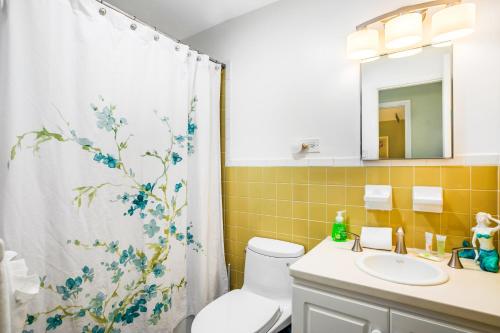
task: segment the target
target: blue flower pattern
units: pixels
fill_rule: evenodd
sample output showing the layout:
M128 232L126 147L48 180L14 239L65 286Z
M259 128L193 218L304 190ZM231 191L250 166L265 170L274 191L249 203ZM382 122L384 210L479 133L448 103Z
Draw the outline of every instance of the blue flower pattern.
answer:
M156 220L152 219L149 224L146 224L143 226L145 231L145 234L150 238L154 237L155 234L159 232L160 229L161 228L156 225Z
M99 162L109 167L110 168L116 168L118 164L117 159L109 154L105 155L99 152L94 155L94 161Z
M83 282L83 278L79 276L75 278L68 278L65 283L65 285L56 286L56 290L58 294L60 294L63 300L67 300L71 298L76 298L81 291L83 290L81 286Z
M101 129L105 129L107 131L111 131L114 129L116 122L115 118L113 117L112 108L105 106L102 111L98 112L96 112L97 120L97 127Z
M191 103L191 107L190 111L188 115L187 134L188 145L187 143L187 145L188 155L192 155L195 153L194 146L194 142L196 130L198 129L198 126L197 126L194 118L197 106L198 101L197 97L194 97Z
M175 151L172 155L172 159L173 165L175 165L181 162L184 159L176 152Z
M117 287L122 283L122 288L107 292L98 291L94 296L86 294L88 305L79 305L86 285L93 283L96 278L96 271L88 265L83 266L78 275L67 278L63 284L52 286L45 277L40 278L41 289L55 291L64 303L51 310L27 315L23 333L35 333L30 327L44 318L44 327L46 331L59 330L66 320L86 318L93 322L82 326L82 333L121 333L119 326L131 325L140 316L147 315L149 325L158 325L162 315L172 307L172 293L186 285L185 278L178 282L166 285L145 282L164 277L167 273L165 262L172 239L183 242L197 251L201 250L201 244L195 240L191 225L182 231L175 224L175 218L182 215L182 210L186 205L177 205L178 198L186 182L182 180L175 183L172 188L173 196L168 200L161 200L166 193L167 178L166 174L150 182L132 184L131 189L115 196L117 202L127 206L124 216L137 216L140 221L144 221L148 215L152 217L148 222L142 222L145 236L153 242L147 245L153 251L151 256L131 245L122 249L118 240L106 241L97 239L91 244L85 244L77 240L69 240L67 244L88 249L100 249L114 259L100 263L110 275L110 282ZM51 136L61 142L74 142L84 151L91 154L91 159L123 174L130 179L135 179L136 175L130 168L126 168L120 154L127 148L127 139L123 141L116 141L122 128L128 124L127 119L116 115L116 105L106 105L102 107L91 104L91 110L95 114L97 128L111 133L116 142L117 152L112 154L103 152L91 139L80 136L73 129L67 138L61 133L51 133L44 129L40 133ZM194 153L193 139L198 128L194 120L197 99L195 97L191 103L186 134L172 135L172 141L179 149L187 147L188 154ZM106 183L98 186L83 186L75 189L78 195L74 202L80 207L81 198L88 198L89 206L100 188L109 185ZM166 156L160 158L165 169L169 163L174 166L184 162L180 150L168 150ZM123 277L135 271L143 277L123 284ZM131 298L122 296L123 289L131 293L142 285L142 289ZM160 117L161 122L170 127L168 117ZM148 302L154 302L148 312ZM99 96L99 102L104 104L104 99ZM157 158L161 156L155 152Z
M62 316L58 314L55 315L55 316L47 318L46 322L47 324L46 330L48 331L50 330L54 330L62 324Z

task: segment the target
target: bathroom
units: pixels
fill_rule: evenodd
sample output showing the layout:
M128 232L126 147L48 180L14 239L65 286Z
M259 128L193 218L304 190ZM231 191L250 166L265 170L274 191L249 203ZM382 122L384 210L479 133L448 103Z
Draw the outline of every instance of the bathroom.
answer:
M500 332L500 278L498 261L500 215L500 0L204 0L0 0L0 333L129 333L146 332L201 333L417 333Z

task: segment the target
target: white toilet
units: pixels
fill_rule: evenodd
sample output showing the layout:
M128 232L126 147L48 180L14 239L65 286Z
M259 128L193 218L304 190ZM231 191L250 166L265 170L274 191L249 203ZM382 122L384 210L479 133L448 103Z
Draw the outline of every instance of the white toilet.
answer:
M298 260L304 253L304 246L282 241L257 237L253 237L248 243L246 254L244 281L242 289L232 291L220 297L205 307L195 318L190 333L275 333L288 326L291 320L292 289L288 266Z

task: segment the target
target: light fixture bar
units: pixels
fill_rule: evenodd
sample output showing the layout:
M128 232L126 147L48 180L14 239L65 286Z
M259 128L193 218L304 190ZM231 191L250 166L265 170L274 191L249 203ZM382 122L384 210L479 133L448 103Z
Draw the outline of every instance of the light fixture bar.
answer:
M434 0L419 4L406 6L397 9L374 18L362 23L356 27L356 30L360 30L365 29L370 25L375 23L393 18L402 14L423 10L436 6L447 5L451 5L458 4L462 2L462 0Z

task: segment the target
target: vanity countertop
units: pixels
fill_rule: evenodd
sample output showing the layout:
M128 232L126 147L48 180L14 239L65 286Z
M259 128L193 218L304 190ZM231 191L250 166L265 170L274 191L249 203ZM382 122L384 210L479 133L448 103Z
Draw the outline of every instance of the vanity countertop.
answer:
M489 273L478 270L472 260L462 259L465 269L457 270L447 266L449 256L439 263L417 257L418 249L408 249L409 255L426 262L438 265L449 274L449 281L441 285L429 286L415 286L392 283L369 275L358 268L355 262L360 256L372 253L388 253L384 251L366 249L359 253L350 251L353 242L339 243L332 242L331 238L327 238L290 267L290 273L294 278L363 294L408 305L422 308L500 327L500 274Z

